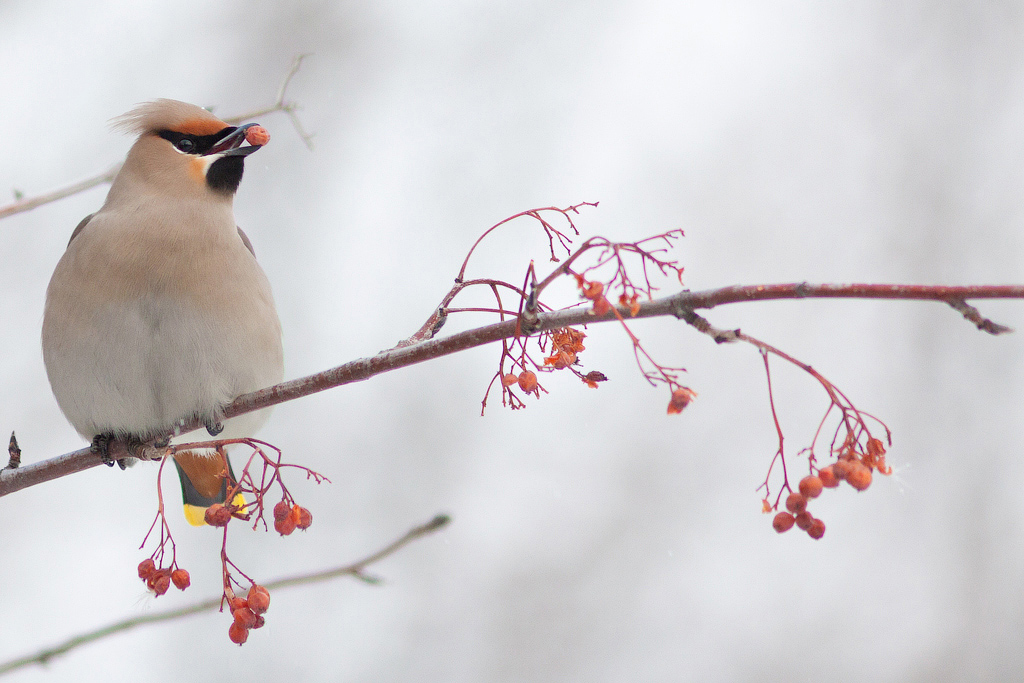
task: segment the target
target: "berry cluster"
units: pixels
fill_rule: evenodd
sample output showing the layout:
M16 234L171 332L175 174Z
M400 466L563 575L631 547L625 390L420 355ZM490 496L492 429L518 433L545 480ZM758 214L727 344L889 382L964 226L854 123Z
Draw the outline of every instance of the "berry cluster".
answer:
M172 583L182 591L190 586L190 577L189 572L181 568L157 568L155 561L151 558L147 558L138 564L138 576L157 597L166 593Z
M817 474L804 477L799 483L799 492L792 492L786 497L785 505L788 512L780 512L773 518L773 528L780 533L787 531L795 525L814 539L820 539L824 534L825 526L822 521L813 517L806 509L810 499L818 498L824 488L837 488L842 481L846 481L849 485L858 491L864 491L869 487L873 479L872 470L876 469L882 474L892 474L892 468L886 465L884 444L879 439L869 438L863 453L858 452L850 443L845 444L842 452L835 463L818 469Z
M240 646L247 641L249 630L261 628L265 622L263 615L269 607L270 595L265 587L254 584L249 588L246 598L232 596L227 600L232 612L233 621L228 631L229 639Z
M312 524L312 516L309 510L296 504L290 506L286 500L282 500L275 505L273 511L274 521L274 528L283 536L289 535L297 528L304 531Z

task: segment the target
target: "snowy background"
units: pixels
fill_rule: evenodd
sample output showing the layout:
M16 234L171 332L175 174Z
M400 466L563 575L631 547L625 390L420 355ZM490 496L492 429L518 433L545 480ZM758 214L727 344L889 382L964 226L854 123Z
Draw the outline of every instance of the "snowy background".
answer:
M268 105L296 53L312 53L288 91L316 142L310 153L281 113L261 118L274 140L250 161L235 207L273 284L284 328L287 378L303 375L387 348L417 329L447 290L470 244L488 225L532 207L601 201L578 220L584 233L629 240L678 227L688 233L679 250L689 288L796 280L946 283L1020 283L1024 275L1024 13L1017 2L681 2L624 0L521 2L90 2L3 0L0 4L0 191L37 194L100 172L123 157L131 141L110 131L106 122L141 101L166 96L211 106L224 117ZM746 346L719 347L671 318L641 322L635 328L662 362L683 366L700 397L682 416L665 416L666 392L648 388L634 367L626 338L612 325L591 327L582 361L612 378L596 392L567 376L544 378L550 395L513 414L493 401L483 419L478 406L498 355L490 346L280 406L261 435L335 482L291 486L317 520L309 532L288 537L238 532L230 540L233 559L262 581L353 561L444 510L455 524L373 567L381 587L347 580L275 592L266 627L240 649L227 641L228 615L212 613L115 636L9 678L13 681L329 680L334 681L917 681L1020 680L1024 675L1024 516L1021 511L1024 335L989 338L938 304L806 301L728 306L708 315L720 327L741 327L811 363L894 430L893 475L858 495L846 486L814 504L829 528L823 541L773 533L755 490L776 447L759 355ZM98 468L0 499L0 661L118 619L179 606L218 594L217 534L173 516L181 563L192 572L193 588L152 601L134 575L154 506L154 465L123 472ZM106 187L0 221L0 435L15 429L30 462L82 447L50 395L38 343L45 286L76 222L102 203ZM546 240L525 221L484 244L470 274L518 280L531 257L544 264ZM793 450L806 444L825 397L807 376L776 363L777 398ZM1024 303L981 302L984 314L1024 329Z

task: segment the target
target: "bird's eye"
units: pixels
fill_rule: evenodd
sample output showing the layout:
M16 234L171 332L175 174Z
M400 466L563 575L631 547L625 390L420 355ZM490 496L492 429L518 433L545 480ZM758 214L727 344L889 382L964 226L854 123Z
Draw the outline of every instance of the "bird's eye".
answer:
M180 151L187 154L194 151L196 146L194 141L188 138L183 138L177 142L175 146Z

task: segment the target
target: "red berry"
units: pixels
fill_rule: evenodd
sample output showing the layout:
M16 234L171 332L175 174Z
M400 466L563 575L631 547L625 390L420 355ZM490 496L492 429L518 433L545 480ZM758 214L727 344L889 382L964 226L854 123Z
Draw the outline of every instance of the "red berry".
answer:
M793 513L799 513L805 510L807 503L807 499L799 493L793 492L786 499L785 505L788 510Z
M834 472L834 468L832 465L819 469L818 476L822 483L823 487L830 488L836 488L839 484L839 480Z
M170 576L171 580L178 589L184 590L190 586L190 576L187 570L186 570L180 568L173 571Z
M247 599L239 596L234 596L228 601L230 609L233 612L238 609L247 607Z
M825 524L819 519L815 519L807 532L810 537L816 540L822 538L825 532Z
M787 512L779 512L775 517L773 521L773 527L779 534L789 530L794 524L794 516Z
M204 520L208 525L216 527L222 527L227 525L231 518L231 512L223 505L219 503L215 503L207 508L204 514Z
M534 391L538 385L536 374L532 371L526 370L521 373L518 378L518 383L521 390L527 393Z
M238 625L245 629L250 629L256 622L256 615L247 607L244 607L234 610L233 614L234 622Z
M287 517L281 520L276 520L273 527L283 536L289 535L296 529L296 524L291 514L290 513Z
M254 585L249 589L246 600L248 608L257 615L265 613L269 609L270 598L269 593L266 588L258 585Z
M245 643L248 637L248 629L239 626L237 622L232 622L231 626L229 627L228 634L231 641L239 645L241 645Z
M261 146L265 145L269 142L270 136L266 129L259 125L255 125L247 129L245 135L246 142L254 146Z
M276 504L273 510L273 516L276 521L282 520L288 516L291 511L291 506L284 500L282 500Z
M862 464L858 464L853 466L850 472L847 476L847 482L852 486L859 491L863 491L870 486L872 479L871 470Z
M502 386L506 388L510 387L518 383L519 379L517 375L513 373L508 373L503 376L501 380Z
M812 475L803 478L799 483L799 492L807 499L819 497L823 487L823 481L817 476Z
M312 523L312 516L309 510L303 507L298 507L299 513L297 517L296 524L297 529L306 530Z
M156 569L154 561L151 559L146 559L138 564L138 576L145 581L154 573Z
M265 620L262 615L257 615L256 620L252 628L254 629L258 629L264 626Z
M796 515L795 523L797 527L806 532L812 525L814 518L806 510Z
M169 574L162 569L154 579L152 588L157 597L165 594L169 588L171 580Z

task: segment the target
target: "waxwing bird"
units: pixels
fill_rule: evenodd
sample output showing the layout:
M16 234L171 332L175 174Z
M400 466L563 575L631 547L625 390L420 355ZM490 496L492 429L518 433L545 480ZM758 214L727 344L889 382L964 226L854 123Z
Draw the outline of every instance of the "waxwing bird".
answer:
M221 410L237 396L280 382L284 374L281 330L268 281L245 234L236 226L231 205L243 174L245 158L260 146L243 146L250 126L232 127L200 107L165 98L142 105L115 120L115 127L138 135L101 208L78 225L48 284L42 333L42 350L48 378L59 407L75 429L105 455L105 443L113 437L144 444L159 438L187 420L198 416L209 432L225 438L251 436L269 417L267 409L223 420ZM224 464L210 453L192 451L176 455L188 521L200 524L207 505L224 501L227 486ZM201 440L196 432L176 438L178 442Z

